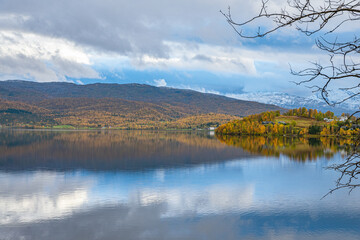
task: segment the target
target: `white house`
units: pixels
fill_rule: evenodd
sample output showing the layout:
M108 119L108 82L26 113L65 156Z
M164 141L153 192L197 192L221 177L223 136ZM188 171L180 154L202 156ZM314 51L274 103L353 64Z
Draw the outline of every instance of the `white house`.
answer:
M343 122L347 120L349 118L346 116L341 116L339 119L339 121Z
M333 119L332 119L324 118L324 121L329 122L331 122L335 120Z

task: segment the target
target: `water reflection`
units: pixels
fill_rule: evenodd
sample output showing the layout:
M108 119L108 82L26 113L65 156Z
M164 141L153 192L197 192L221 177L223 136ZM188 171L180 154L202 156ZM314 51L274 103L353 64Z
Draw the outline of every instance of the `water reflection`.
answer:
M225 135L221 136L217 136L220 141L228 145L238 147L249 152L269 156L274 156L278 157L282 154L288 156L290 159L300 161L309 161L316 160L320 157L325 157L329 160L339 151L345 154L353 143L351 139L335 138L328 138L324 137L318 138L288 137L274 137L252 136L230 136Z
M81 178L74 176L48 172L31 172L27 173L18 173L14 174L8 173L0 173L0 216L4 216L0 220L0 224L4 224L33 222L41 220L61 218L72 213L76 209L81 208L87 200L88 194L88 190L92 185L93 180Z
M9 145L6 137L2 142L1 149L5 156L1 156L0 185L0 239L178 239L339 239L357 239L359 235L360 194L356 192L348 196L347 192L340 192L320 200L332 185L337 176L335 172L323 170L327 166L342 159L341 153L334 150L331 155L317 155L316 161L294 161L285 154L263 156L224 144L204 133L130 132L25 132L13 132L18 138ZM21 135L34 135L22 143ZM136 164L122 160L133 159L141 162ZM319 147L319 142L312 142L311 147ZM56 165L56 159L62 159L62 163ZM145 153L137 153L141 149L146 149ZM47 158L52 164L46 164ZM130 168L126 167L127 163L131 164ZM60 149L67 150L62 154Z
M96 171L103 170L143 170L148 168L171 167L223 161L229 159L248 157L250 154L238 148L232 148L219 143L216 138L212 137L206 132L170 132L162 131L158 132L148 131L38 131L16 130L5 130L0 132L0 169L7 170L30 170L43 169L56 170L89 169Z

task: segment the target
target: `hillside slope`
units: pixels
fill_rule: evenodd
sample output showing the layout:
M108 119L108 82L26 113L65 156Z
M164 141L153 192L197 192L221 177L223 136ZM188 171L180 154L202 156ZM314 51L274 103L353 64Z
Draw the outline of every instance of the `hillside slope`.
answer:
M248 101L243 101L212 94L207 94L194 91L152 86L139 84L99 84L80 85L56 82L48 83L39 83L24 81L13 80L0 82L0 109L4 109L0 114L0 124L8 124L10 119L24 119L19 122L28 123L36 123L41 115L47 118L46 123L51 117L57 124L67 124L79 126L90 126L118 125L122 122L133 123L150 121L154 124L163 121L172 121L189 116L214 113L235 116L244 116L265 111L283 110L277 106ZM25 112L13 110L15 109L26 110ZM25 114L27 117L19 117ZM123 128L126 124L121 124Z

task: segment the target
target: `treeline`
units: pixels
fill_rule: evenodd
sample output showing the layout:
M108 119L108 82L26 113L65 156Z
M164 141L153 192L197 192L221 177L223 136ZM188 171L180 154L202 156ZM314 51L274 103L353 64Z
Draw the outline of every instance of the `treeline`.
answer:
M227 123L220 126L216 129L216 133L222 135L283 135L285 134L290 135L301 134L298 129L293 125L286 125L277 123L271 124L264 124L258 121L246 119L242 120L235 120Z
M216 133L220 135L282 135L286 134L291 135L298 134L298 131L293 123L288 125L284 125L283 123L276 123L272 122L276 117L280 116L280 111L270 111L259 114L251 115L246 117L241 120L235 120L227 123L220 126L216 129Z
M280 111L267 111L269 112L265 112L258 114L250 115L246 117L243 118L244 121L256 121L260 122L265 121L273 121L275 118L276 117L280 116Z
M322 112L315 109L308 109L304 107L295 109L292 109L282 115L287 116L295 116L314 119L321 121L325 118L332 119L334 118L334 113L330 111L323 113Z
M350 123L350 122L333 121L323 126L315 125L311 125L308 129L307 128L305 134L317 135L326 136L350 136L348 137L359 135L360 133L360 127L359 125Z
M360 133L360 126L351 122L351 120L345 121L345 117L340 121L335 117L333 112L330 111L323 113L314 109L299 108L290 110L282 115L277 111L266 112L246 117L241 120L234 120L220 126L216 129L216 134L221 135L269 135L273 136L292 135L297 135L301 136L306 135L315 135L328 136L332 135L345 136L354 136ZM280 119L285 120L287 121L280 121ZM327 117L326 121L323 120ZM303 123L301 125L297 123Z

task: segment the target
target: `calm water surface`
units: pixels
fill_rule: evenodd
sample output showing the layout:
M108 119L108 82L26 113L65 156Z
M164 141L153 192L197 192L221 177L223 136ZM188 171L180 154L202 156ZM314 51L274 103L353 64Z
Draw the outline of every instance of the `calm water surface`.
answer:
M339 174L325 167L342 160L345 153L344 144L327 139L298 139L232 138L217 139L206 132L99 131L56 131L0 130L0 239L78 239L289 239L360 239L360 190L355 191L350 195L345 191L338 191L328 197L321 199L333 185Z

